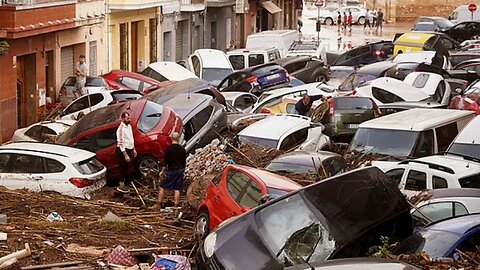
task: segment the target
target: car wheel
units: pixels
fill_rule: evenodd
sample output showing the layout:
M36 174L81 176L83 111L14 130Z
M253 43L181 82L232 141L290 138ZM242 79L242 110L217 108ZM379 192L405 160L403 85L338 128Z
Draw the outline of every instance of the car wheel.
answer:
M327 76L323 74L320 74L315 78L315 82L319 82L324 83L328 81Z
M359 17L358 22L359 25L364 25L366 21L365 18L366 17L361 16L363 17Z
M208 235L209 231L209 226L210 226L209 222L210 222L209 218L209 214L207 210L206 209L202 209L204 210L201 210L196 219L195 223L195 227L194 227L196 235L203 239L204 238Z
M326 25L333 25L334 23L333 19L331 18L326 18L324 22Z
M159 174L160 172L160 165L157 159L151 156L144 156L140 158L139 159L137 163L137 170L144 176L150 175L154 176Z

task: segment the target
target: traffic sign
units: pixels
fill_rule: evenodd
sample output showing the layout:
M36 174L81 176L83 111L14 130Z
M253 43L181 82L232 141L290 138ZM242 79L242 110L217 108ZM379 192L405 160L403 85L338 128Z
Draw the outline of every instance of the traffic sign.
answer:
M473 13L477 10L477 5L473 3L472 3L468 5L468 10Z
M322 0L318 0L316 1L315 2L315 6L320 7L324 5L324 1Z

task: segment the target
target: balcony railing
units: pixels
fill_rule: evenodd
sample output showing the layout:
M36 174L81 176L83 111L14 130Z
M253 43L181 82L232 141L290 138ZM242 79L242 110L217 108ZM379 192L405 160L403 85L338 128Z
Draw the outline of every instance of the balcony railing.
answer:
M0 6L33 6L47 4L45 5L54 4L62 4L66 2L68 3L75 2L77 1L73 0L0 0Z

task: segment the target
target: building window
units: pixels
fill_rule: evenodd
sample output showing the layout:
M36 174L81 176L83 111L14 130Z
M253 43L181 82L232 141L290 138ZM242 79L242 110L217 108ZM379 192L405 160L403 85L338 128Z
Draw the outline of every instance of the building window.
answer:
M150 38L150 63L157 62L157 18L152 18L149 20Z
M120 25L120 69L124 70L128 70L128 61L129 63L128 54L128 23L123 23L121 24Z

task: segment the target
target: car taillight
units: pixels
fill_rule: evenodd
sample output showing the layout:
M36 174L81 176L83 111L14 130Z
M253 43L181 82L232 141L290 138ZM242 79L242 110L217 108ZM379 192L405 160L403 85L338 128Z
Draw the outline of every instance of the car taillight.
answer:
M67 89L66 88L62 86L60 90L60 95L66 95L67 93Z
M270 114L271 112L269 109L263 108L260 110L260 113Z
M257 81L257 77L256 76L252 76L248 78L247 77L246 81L251 84L254 83L258 82Z
M334 99L332 98L331 98L328 100L329 104L329 116L332 117L333 117L335 112L334 111L334 101L333 103Z
M385 54L385 51L379 50L373 52L374 56L380 56Z
M86 187L91 186L93 185L95 181L84 178L80 178L75 177L71 178L69 180L70 184L71 183L78 188L82 188Z

